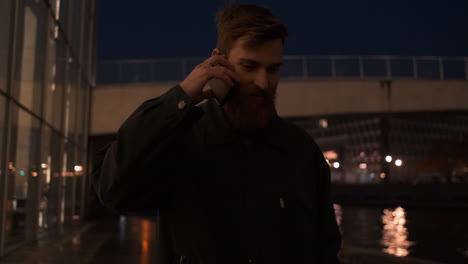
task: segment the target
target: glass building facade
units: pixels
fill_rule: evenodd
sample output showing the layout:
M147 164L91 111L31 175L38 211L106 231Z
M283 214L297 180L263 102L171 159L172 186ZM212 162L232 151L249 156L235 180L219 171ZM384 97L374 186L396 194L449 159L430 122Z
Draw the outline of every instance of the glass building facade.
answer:
M0 0L0 204L0 255L4 255L11 249L46 234L59 234L86 215L86 198L88 175L86 163L90 92L95 83L95 45L97 0Z

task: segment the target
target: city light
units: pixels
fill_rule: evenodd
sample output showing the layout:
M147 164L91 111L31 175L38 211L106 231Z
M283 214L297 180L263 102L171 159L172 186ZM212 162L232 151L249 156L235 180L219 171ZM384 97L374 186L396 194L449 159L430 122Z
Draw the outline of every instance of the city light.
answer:
M402 165L402 160L398 159L395 161L395 165L399 167Z
M14 163L13 162L9 162L9 169L13 171L15 171Z
M333 165L334 168L338 169L340 167L340 163L338 162L334 162Z
M78 165L74 167L74 169L76 172L80 172L84 169L83 168L82 166L78 166Z
M333 150L330 150L323 153L323 154L326 159L330 160L334 160L338 159L338 154L337 152Z
M43 163L41 164L41 168L46 169L47 168L47 164Z
M320 119L319 123L322 128L328 128L328 123L327 119Z
M382 179L384 179L386 176L386 174L384 173L380 173L379 177Z
M406 222L406 212L402 207L398 207L393 210L389 209L385 209L382 218L382 222L384 226L382 240L381 238L381 243L384 247L383 252L399 257L407 256L410 252L409 248L415 243L408 240L409 234L405 226Z
M366 169L367 168L367 164L366 163L362 163L359 165L360 169Z
M389 155L388 154L385 158L385 159L389 164L392 160L392 157Z

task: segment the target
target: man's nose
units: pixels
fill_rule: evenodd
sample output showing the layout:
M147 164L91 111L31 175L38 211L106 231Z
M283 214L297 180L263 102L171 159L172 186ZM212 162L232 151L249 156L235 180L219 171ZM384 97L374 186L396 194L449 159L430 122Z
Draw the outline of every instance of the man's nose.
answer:
M267 89L268 87L268 83L269 83L268 79L268 75L266 71L267 70L260 70L256 73L255 77L254 82L256 86L262 89Z

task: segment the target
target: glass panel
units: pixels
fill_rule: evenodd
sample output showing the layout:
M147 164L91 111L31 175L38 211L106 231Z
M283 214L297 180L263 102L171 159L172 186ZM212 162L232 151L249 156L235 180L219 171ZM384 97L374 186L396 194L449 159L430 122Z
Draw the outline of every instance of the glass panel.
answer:
M360 77L360 71L359 60L357 59L336 59L335 62L336 72L336 76L339 77Z
M53 29L52 27L49 41L49 56L47 60L47 85L45 89L44 110L45 115L44 116L45 120L49 123L56 129L60 131L62 130L62 117L64 109L64 100L63 96L65 91L64 84L65 86L66 58L66 46L61 34L57 38L54 38Z
M0 42L0 90L6 91L7 80L8 74L8 62L10 39L11 27L10 23L11 17L11 10L12 4L11 6L12 1L8 0L2 0L0 3L0 35L2 39Z
M83 25L82 32L83 30L82 41L83 41L82 52L80 59L83 68L83 72L86 77L86 79L89 79L89 73L90 65L89 67L90 49L90 44L89 42L91 38L91 34L93 34L93 29L92 31L91 24L92 19L91 12L92 11L91 4L92 2L88 0L84 1L85 6L83 14L82 12L83 20Z
M31 221L29 210L30 206L37 202L33 197L27 194L35 193L34 187L38 173L37 153L39 152L39 121L33 118L30 114L14 105L12 114L11 143L9 153L9 166L7 182L6 219L5 231L6 235L5 240L7 244L13 244L25 239L25 230L27 221Z
M3 177L4 171L5 171L3 167L4 163L3 150L4 143L4 138L6 122L6 99L1 93L0 95L0 179L4 178Z
M72 18L70 19L70 23L72 23L72 30L71 35L72 33L71 42L73 51L77 58L80 58L80 53L82 37L81 35L82 25L83 20L82 17L82 8L84 1L80 1L76 0L71 3L73 12L72 13Z
M318 58L311 58L309 59L308 60L308 75L312 77L331 77L332 75L332 69L331 60L328 58L324 59Z
M122 82L121 81L122 76L121 71L121 64L116 62L115 63L107 62L100 62L99 64L98 62L97 73L97 83L100 84L109 84ZM150 82L155 81L153 74L152 65L148 65L148 68L151 69L151 75Z
M298 58L293 58L291 59L287 59L283 60L283 63L281 67L281 77L284 78L292 78L297 77L301 78L304 77L304 72L303 63L302 59Z
M66 85L67 89L66 90L65 113L65 135L72 142L76 143L76 119L77 111L76 107L78 94L80 75L79 67L76 61L72 61L74 62L69 64L68 73L68 80ZM73 60L69 57L69 62Z
M70 3L68 3L72 0L49 0L50 5L52 9L54 15L61 25L64 30L67 31L68 21L68 14ZM56 11L59 10L59 12Z
M385 77L387 76L387 72L386 61L382 59L365 59L363 60L364 72L364 77Z
M418 76L419 79L440 79L441 75L440 74L440 65L438 60L418 60L417 62Z
M85 125L87 121L87 118L89 114L89 109L87 108L86 101L86 92L87 86L86 84L83 80L78 90L77 91L77 108L76 118L77 124L76 128L77 138L77 143L80 149L84 149L84 138L85 134L84 133Z
M84 151L79 151L77 148L76 150L78 154L77 159L77 164L75 168L76 187L75 191L76 191L75 199L74 218L75 219L79 216L83 216L84 211L82 213L84 201L83 199L84 197L85 184L84 179L84 174L86 171L84 164L85 164L86 152Z
M414 77L414 73L413 62L411 59L392 59L391 62L391 73L392 77L397 77L395 78L402 77Z
M451 79L464 80L465 78L465 62L462 60L453 60L447 59L443 61L444 65L444 79Z
M43 1L26 0L24 1L18 1L19 9L18 20L17 49L15 71L15 90L13 94L19 101L20 103L37 113L40 113L41 100L44 71L44 56L46 33L47 9Z
M40 231L45 231L49 230L53 231L57 231L59 221L59 205L60 207L59 195L60 176L61 168L61 139L60 135L53 131L48 127L44 126L42 132L42 144L40 161L41 163L41 200L39 210L38 226Z
M66 145L66 152L64 156L64 162L65 166L62 174L63 178L64 198L65 203L64 204L64 223L70 223L73 217L75 196L76 182L75 173L76 159L75 146L69 142Z

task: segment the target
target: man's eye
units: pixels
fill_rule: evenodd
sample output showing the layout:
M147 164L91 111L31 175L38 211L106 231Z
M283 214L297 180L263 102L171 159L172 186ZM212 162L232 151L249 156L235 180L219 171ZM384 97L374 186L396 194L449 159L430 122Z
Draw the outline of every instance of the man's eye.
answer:
M249 71L250 70L254 70L255 68L255 66L253 65L243 65L243 69Z
M274 73L278 72L280 69L281 68L276 66L274 67L268 68L268 71Z

